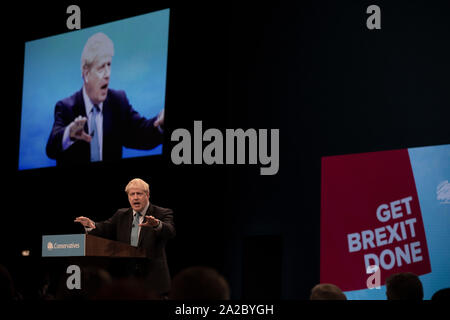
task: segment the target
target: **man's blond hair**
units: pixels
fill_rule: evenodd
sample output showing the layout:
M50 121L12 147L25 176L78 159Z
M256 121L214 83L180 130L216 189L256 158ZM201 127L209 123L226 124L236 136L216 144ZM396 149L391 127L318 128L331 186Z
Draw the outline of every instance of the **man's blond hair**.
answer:
M114 56L114 46L112 41L105 33L99 32L91 36L87 41L82 52L81 59L81 71L83 76L84 70L90 70L96 58L106 55Z
M136 179L132 179L127 185L125 189L125 191L128 195L130 189L133 188L135 188L142 189L148 196L150 193L149 185L143 180L139 178L134 178Z

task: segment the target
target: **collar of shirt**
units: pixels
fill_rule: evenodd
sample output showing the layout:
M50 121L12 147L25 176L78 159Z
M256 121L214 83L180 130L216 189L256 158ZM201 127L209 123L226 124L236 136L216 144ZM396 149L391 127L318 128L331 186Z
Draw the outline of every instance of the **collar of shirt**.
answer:
M86 114L89 118L90 117L90 113L94 105L93 103L87 94L84 84L83 86L83 96L85 107ZM102 112L103 104L103 102L101 102L98 106L100 110L100 112Z
M140 220L140 222L142 222L149 207L150 203L149 201L146 206L144 208L140 213L141 213ZM134 218L137 212L133 209L133 218Z

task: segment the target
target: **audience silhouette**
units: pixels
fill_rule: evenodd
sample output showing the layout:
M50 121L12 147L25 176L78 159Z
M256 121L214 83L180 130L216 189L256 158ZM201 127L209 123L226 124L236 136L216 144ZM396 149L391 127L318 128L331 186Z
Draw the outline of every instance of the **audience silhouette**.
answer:
M184 269L173 278L171 290L168 296L170 300L228 300L230 297L230 289L227 280L214 269L209 267L201 266L195 266Z
M403 273L393 274L386 279L386 295L388 300L407 300L418 301L423 300L423 289L422 284L418 276L413 273L409 272L405 272Z
M345 295L339 287L333 284L323 283L325 284L319 284L313 287L311 291L310 300L347 300L346 296Z

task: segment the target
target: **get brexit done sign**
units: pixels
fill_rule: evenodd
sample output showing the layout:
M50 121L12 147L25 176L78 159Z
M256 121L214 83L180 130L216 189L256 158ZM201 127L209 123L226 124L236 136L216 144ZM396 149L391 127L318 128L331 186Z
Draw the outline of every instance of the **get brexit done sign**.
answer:
M450 286L450 251L445 249L450 242L450 145L395 150L338 156L322 157L321 235L321 256L320 271L321 283L332 283L338 285L346 294L349 299L385 299L385 290L374 290L368 286L367 280L373 270L379 271L379 282L385 285L385 280L392 274L402 272L412 272L420 276L424 289L425 298L430 298L435 291Z

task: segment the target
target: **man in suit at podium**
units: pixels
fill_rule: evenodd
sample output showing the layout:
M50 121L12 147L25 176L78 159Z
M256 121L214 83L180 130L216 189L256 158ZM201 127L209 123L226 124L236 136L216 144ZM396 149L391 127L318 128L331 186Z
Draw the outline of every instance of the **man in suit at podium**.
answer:
M54 123L46 147L47 156L52 159L56 159L58 166L86 163L97 161L113 160L122 159L122 147L147 150L155 148L163 142L164 109L160 111L158 115L150 119L140 116L130 104L124 91L109 89L112 59L114 52L113 42L103 33L96 33L88 39L83 50L81 60L81 70L83 81L83 87L71 96L57 102L54 114Z
M145 264L145 266L139 265L140 270L135 270L143 276L157 293L164 295L169 292L170 286L170 276L166 258L165 247L167 241L176 235L173 219L173 210L156 206L149 202L150 192L149 185L141 179L137 178L130 181L125 189L131 208L119 209L112 217L105 221L101 222L95 222L87 217L77 217L74 221L82 224L88 233L94 235L126 243L133 246L145 248L149 259Z

